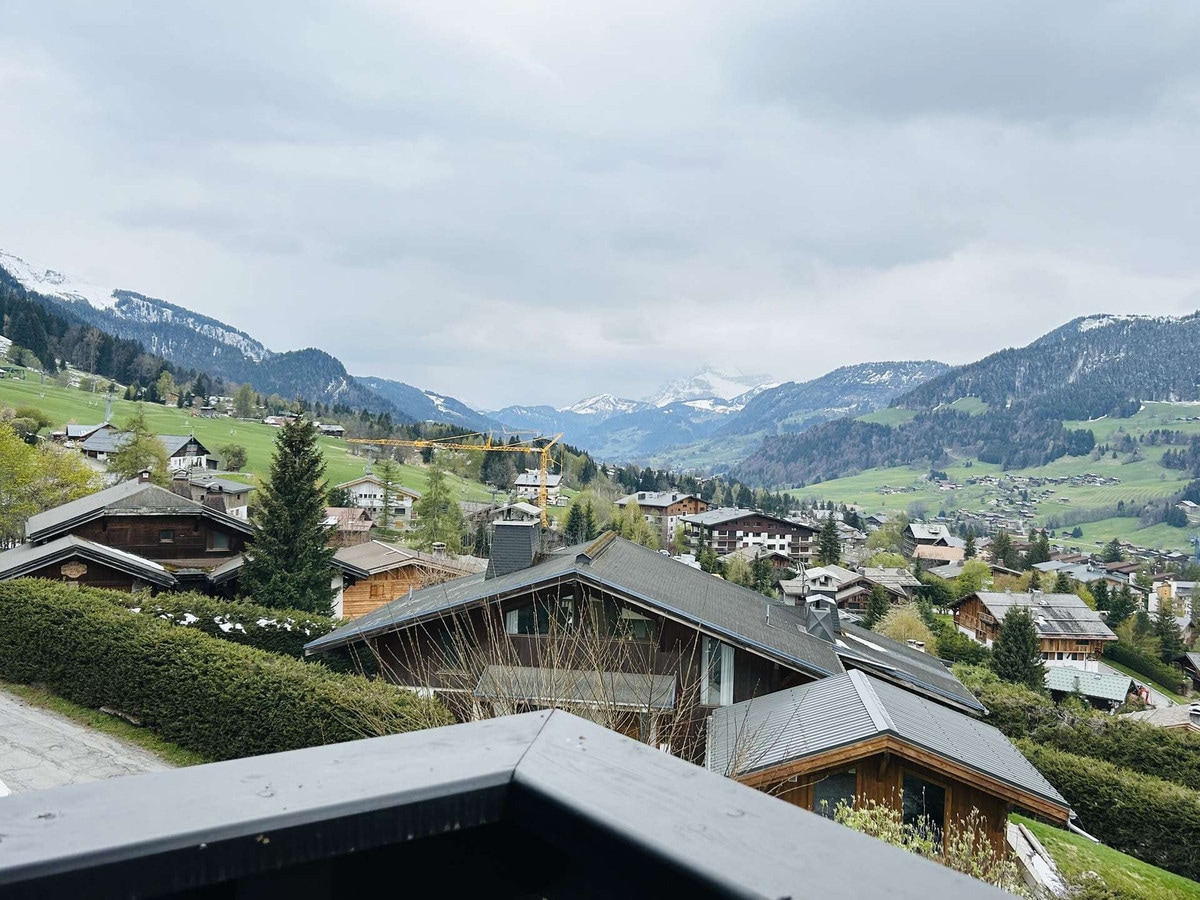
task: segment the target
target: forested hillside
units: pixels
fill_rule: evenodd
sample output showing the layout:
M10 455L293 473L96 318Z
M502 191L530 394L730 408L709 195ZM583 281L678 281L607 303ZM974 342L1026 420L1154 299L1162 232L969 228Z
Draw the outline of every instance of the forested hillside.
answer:
M1096 440L1088 429L1065 430L1063 419L1082 420L1133 415L1145 400L1196 400L1200 395L1200 313L1179 319L1102 316L1077 319L1023 348L1000 351L978 362L950 370L894 400L891 406L917 412L910 421L889 425L842 418L800 434L772 436L734 471L739 478L753 484L796 484L839 477L872 467L941 462L949 449L1012 469L1041 465L1068 454L1083 455L1091 452ZM967 397L979 399L972 414L948 405Z

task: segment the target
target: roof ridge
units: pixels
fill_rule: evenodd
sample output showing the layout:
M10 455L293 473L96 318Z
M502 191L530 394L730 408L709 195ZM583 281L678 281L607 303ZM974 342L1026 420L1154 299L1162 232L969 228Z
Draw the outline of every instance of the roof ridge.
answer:
M869 678L859 670L852 670L847 673L865 709L872 720L873 724L878 731L887 731L896 732L897 728L876 692Z
M581 557L588 562L594 561L606 552L613 544L617 536L616 532L610 531L602 534L584 548L577 558Z

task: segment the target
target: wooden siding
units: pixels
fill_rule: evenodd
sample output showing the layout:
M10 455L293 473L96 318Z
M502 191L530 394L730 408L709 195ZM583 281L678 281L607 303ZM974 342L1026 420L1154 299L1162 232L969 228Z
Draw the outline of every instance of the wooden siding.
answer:
M89 560L72 559L48 565L30 573L27 577L44 579L63 582L67 584L131 592L137 590L150 590L157 592L158 588L130 574L113 569L104 564ZM74 579L63 572L64 568L71 572L73 566L85 566L87 571Z
M194 560L207 559L215 566L243 551L246 542L242 532L227 528L220 523L193 516L110 516L82 524L72 532L76 536L157 561L180 559ZM213 535L226 535L228 547L213 550ZM168 542L162 539L164 530L172 533Z

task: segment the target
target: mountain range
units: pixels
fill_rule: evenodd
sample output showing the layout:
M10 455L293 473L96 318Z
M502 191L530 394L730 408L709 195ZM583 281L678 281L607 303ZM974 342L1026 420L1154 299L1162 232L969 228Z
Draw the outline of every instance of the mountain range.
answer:
M923 463L936 466L952 451L1011 468L1042 465L1064 455L1082 455L1092 450L1092 433L1087 427L1066 428L1063 421L1087 421L1105 416L1124 417L1135 413L1145 400L1192 401L1200 400L1200 362L1194 349L1200 345L1200 312L1179 318L1126 315L1096 315L1075 319L1023 347L1002 350L974 363L950 369L896 397L890 404L897 411L891 422L844 418L799 433L770 436L733 471L747 482L773 485L826 480L874 467Z

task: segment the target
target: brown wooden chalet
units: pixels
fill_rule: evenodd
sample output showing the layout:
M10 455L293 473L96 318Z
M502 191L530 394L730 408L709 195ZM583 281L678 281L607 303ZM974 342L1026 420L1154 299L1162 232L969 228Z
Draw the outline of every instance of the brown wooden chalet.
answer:
M561 550L530 566L535 544L520 523L496 523L490 570L413 592L305 646L307 655L365 646L378 657L390 679L413 688L435 690L466 718L473 704L485 703L504 713L559 705L572 710L605 706L618 718L610 726L647 740L668 730L693 743L708 710L860 667L965 712L984 712L975 697L936 659L837 620L836 610L788 607L609 533L588 544Z
M250 525L217 509L152 484L145 475L31 517L26 526L26 543L0 555L0 580L28 576L123 590L176 589L213 592L210 574L239 558L251 533Z
M355 507L326 507L323 524L327 532L327 544L332 547L347 547L365 543L370 540L370 532L374 525L371 515L366 509Z
M482 570L487 562L469 557L449 557L443 552L436 555L377 540L340 548L333 558L335 595L334 616L357 619L413 591Z
M977 809L995 849L1003 851L1008 813L1015 807L1064 825L1072 814L1066 801L998 729L858 670L712 711L707 736L706 767L831 819L839 803L850 805L871 801L900 809L907 823L922 817L939 832L954 820L964 820Z
M809 564L813 561L814 543L818 529L809 524L790 520L747 509L719 508L681 518L690 547L694 553L705 547L712 549L719 557L744 547L760 547L766 550L784 552L792 561Z
M709 504L698 496L677 491L640 491L622 498L616 503L622 510L632 503L636 503L644 518L658 529L660 541L663 546L673 541L675 529L683 516L700 514L708 510Z
M1027 593L1007 592L977 592L960 599L951 604L956 625L961 632L990 647L998 637L1005 616L1011 608L1021 608L1028 611L1037 633L1041 655L1047 665L1067 665L1093 671L1105 645L1118 639L1098 615L1075 594L1046 593L1035 591Z

